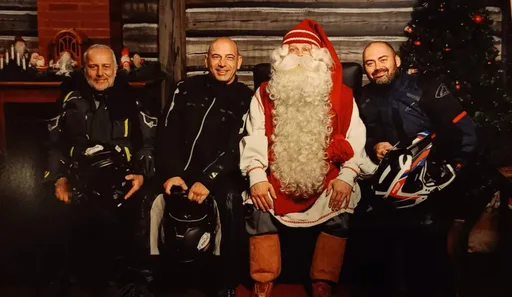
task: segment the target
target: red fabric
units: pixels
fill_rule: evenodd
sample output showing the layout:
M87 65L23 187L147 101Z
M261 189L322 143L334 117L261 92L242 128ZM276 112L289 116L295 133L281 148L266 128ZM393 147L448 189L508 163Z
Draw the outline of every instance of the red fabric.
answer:
M319 36L310 23L310 20L304 20L291 30L284 36L282 44L303 43L314 45L318 47L323 47L322 42Z

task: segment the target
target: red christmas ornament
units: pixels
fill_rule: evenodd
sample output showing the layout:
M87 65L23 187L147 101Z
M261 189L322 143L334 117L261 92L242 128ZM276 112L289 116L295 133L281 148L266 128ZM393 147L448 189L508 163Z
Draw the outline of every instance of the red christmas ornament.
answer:
M475 13L472 17L472 19L475 23L479 24L483 22L484 19L482 15L476 14Z
M451 51L451 48L447 47L446 48L445 46L444 51L447 52Z
M419 46L421 45L421 43L418 39L417 41L414 41L414 45Z
M460 84L457 83L455 86L456 89L459 90L460 90L461 87Z
M444 8L440 8L439 11L442 12L444 11Z

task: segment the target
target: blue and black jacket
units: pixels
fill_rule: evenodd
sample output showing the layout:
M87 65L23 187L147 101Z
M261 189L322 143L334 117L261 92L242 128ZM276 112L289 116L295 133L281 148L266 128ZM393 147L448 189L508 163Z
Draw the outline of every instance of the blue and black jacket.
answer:
M410 142L418 132L426 130L435 133L433 158L450 163L454 168L466 165L471 158L477 146L477 137L474 123L461 106L457 99L451 94L441 78L434 78L425 76L411 75L401 71L390 85L379 85L372 83L364 86L359 106L361 117L367 128L366 152L377 164L374 146L380 142L388 142L393 145L398 142L405 143Z

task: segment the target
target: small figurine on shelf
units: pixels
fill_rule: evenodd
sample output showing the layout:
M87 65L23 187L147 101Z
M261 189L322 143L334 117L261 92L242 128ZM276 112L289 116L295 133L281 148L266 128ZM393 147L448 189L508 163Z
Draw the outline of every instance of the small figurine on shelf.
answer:
M126 47L122 50L121 55L120 64L121 68L127 72L130 72L131 68L131 61L129 56L129 52L127 48Z
M39 54L37 52L33 52L30 57L29 66L32 67L36 67L37 61L39 57Z
M58 75L63 75L63 74L68 77L70 76L70 72L74 71L73 70L73 67L77 64L72 58L70 53L66 51L64 51L60 53L59 59L55 64L51 59L49 66L55 69L59 69L59 71L55 74Z
M30 59L29 66L35 68L39 71L43 71L47 69L47 66L45 66L45 61L44 57L40 55L36 52L33 52Z
M135 53L137 54L134 54L132 59L134 67L137 69L141 68L143 65L144 61L145 60L141 58L139 54Z
M17 65L21 67L22 65L22 60L26 59L28 55L29 52L27 48L27 45L24 39L20 36L16 36L14 40L14 52Z

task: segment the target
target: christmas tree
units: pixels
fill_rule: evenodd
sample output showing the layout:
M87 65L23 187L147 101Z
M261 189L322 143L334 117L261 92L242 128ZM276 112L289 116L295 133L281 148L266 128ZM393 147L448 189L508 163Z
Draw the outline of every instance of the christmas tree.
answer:
M484 153L496 166L512 165L512 99L507 93L503 65L498 58L499 27L497 27L490 16L491 12L476 1L452 0L419 0L412 13L412 21L403 29L408 39L400 48L400 53L405 67L417 70L421 73L444 77L447 85L479 127L482 142L486 145Z

